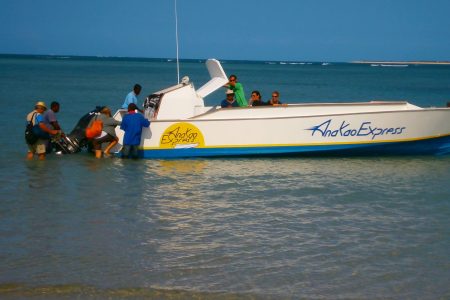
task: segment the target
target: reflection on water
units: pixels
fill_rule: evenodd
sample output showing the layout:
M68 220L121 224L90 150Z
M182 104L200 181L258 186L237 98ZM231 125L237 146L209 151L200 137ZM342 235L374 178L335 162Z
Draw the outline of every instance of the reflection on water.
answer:
M275 159L243 159L223 160L219 159L201 160L147 161L143 163L146 173L142 177L145 181L149 180L152 182L141 182L145 185L155 185L156 190L170 192L170 197L185 196L184 191L188 191L193 194L189 198L196 197L201 198L218 192L229 194L233 192L240 193L250 192L249 197L254 193L284 190L288 192L297 192L302 189L309 191L331 191L335 186L339 190L348 190L359 187L364 187L367 191L374 190L383 190L387 193L393 192L398 189L407 192L411 184L419 186L425 176L430 176L430 169L434 170L432 176L438 178L448 175L450 163L449 158L423 158L417 157L400 158L340 158L308 159L297 158ZM277 192L276 196L284 196ZM157 175L157 180L152 180Z
M29 286L48 287L81 284L80 294L91 286L101 290L92 292L100 298L116 297L117 287L128 288L134 297L161 292L162 297L177 297L171 291L180 291L189 297L261 297L335 297L362 298L415 295L441 295L448 285L445 279L449 229L448 218L450 191L447 186L450 175L450 157L318 158L240 158L236 159L148 160L95 159L89 155L81 154L62 158L50 157L45 163L24 161L0 175L6 200L0 213L0 262L3 270L0 274L0 283L22 283L15 292L0 290L0 295L27 296ZM419 289L423 284L433 286L433 291L425 292ZM387 282L396 286L395 291L385 287ZM365 286L381 286L371 292ZM431 275L418 278L417 273Z
M148 170L152 171L156 171L159 176L176 176L193 174L197 174L202 172L208 165L208 161L204 160L181 160L183 161L175 160L158 160L159 168L151 169Z

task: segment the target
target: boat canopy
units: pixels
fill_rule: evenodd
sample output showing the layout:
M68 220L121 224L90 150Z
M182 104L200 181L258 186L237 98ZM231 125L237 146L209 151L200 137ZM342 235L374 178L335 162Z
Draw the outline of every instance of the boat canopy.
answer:
M205 84L197 90L197 95L202 98L203 98L222 87L228 82L228 78L225 73L219 61L215 59L207 59L206 64L211 79Z

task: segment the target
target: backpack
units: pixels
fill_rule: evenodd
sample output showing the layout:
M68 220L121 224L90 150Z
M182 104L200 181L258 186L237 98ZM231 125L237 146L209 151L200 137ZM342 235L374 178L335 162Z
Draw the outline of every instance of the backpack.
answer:
M91 123L86 129L86 138L91 139L100 136L103 128L103 123L102 121L97 119L97 116L95 116L95 117Z
M33 120L36 114L36 111L32 116L30 121L27 121L26 127L25 130L25 139L27 144L32 145L36 143L39 137L35 134L34 126L33 124Z

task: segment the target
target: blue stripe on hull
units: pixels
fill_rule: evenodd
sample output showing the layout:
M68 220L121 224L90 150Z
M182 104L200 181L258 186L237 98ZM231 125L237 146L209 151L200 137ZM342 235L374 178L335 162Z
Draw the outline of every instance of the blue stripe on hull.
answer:
M415 141L402 142L356 144L317 145L311 146L269 146L261 147L205 148L171 149L158 149L140 150L140 156L144 158L173 158L196 157L231 156L270 156L293 155L340 155L344 156L361 155L420 155L429 154L442 155L450 153L450 135L446 137Z

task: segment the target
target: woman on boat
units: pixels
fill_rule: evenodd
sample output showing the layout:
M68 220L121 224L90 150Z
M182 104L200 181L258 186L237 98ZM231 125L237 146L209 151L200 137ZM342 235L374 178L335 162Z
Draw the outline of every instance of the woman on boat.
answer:
M103 153L105 157L110 157L110 150L118 143L118 139L115 132L115 127L121 124L121 122L116 120L112 117L111 111L108 107L104 107L100 112L99 119L103 122L103 126L101 135L93 140L93 145L95 152L95 158L102 158L102 144L109 142L108 146L105 149Z
M279 100L280 96L280 93L277 91L273 91L272 93L272 97L267 103L267 105L278 106L286 106L286 104L281 104L283 103Z
M257 90L253 91L252 91L250 100L249 101L249 106L260 106L267 105L263 100L262 102L262 97L259 91Z

